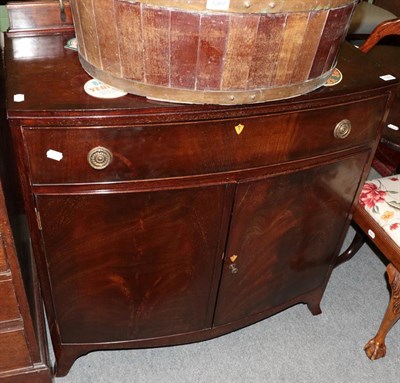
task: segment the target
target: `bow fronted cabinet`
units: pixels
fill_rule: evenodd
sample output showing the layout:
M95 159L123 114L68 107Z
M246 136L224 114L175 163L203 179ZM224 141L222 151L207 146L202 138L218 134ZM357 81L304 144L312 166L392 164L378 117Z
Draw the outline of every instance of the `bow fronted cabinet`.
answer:
M295 98L251 105L188 105L159 102L130 94L114 99L95 98L85 92L84 85L91 77L82 69L76 51L64 47L75 33L63 30L58 33L10 34L6 40L8 128L12 139L35 258L37 264L59 375L65 375L77 357L94 350L167 346L209 339L249 325L299 303L306 303L313 314L319 314L321 300L348 228L354 206L370 168L397 81L381 79L387 73L366 58L357 49L346 44L342 47L337 67L343 76L342 81Z

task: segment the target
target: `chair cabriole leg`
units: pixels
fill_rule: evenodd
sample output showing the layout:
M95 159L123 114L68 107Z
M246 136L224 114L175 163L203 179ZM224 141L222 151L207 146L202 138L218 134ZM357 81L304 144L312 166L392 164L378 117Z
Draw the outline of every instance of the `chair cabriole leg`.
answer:
M379 329L375 337L370 340L365 346L364 349L367 355L371 360L375 360L385 356L386 352L385 339L389 331L400 317L400 273L392 264L388 264L387 270L389 281L391 288L391 295L389 304Z

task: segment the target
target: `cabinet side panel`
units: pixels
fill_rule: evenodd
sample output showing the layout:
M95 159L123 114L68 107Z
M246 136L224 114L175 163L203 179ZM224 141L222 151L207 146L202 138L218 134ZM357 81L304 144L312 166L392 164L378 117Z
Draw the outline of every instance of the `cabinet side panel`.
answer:
M5 247L5 245L2 237L2 233L0 233L0 273L3 273L7 271L8 270L8 266L6 258Z
M0 366L2 371L17 369L23 367L28 367L32 366L32 362L24 333L21 329L16 331L13 331L0 333Z

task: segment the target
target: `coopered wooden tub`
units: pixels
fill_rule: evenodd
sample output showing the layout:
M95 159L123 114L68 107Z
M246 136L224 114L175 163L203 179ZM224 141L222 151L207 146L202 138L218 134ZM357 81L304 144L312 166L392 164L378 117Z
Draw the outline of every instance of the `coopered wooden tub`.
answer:
M337 54L346 33L357 0L145 0L141 1L123 0L72 0L71 5L79 48L79 57L83 67L90 75L122 90L155 99L176 102L197 103L232 104L255 103L292 97L311 91L323 85L335 67Z

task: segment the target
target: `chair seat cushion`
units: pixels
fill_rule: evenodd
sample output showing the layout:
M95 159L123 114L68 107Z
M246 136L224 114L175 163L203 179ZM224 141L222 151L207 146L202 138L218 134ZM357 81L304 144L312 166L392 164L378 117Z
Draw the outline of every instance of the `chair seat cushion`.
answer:
M379 224L398 246L400 246L400 175L394 175L396 176L391 176L367 181L363 187L359 200L359 202L373 219Z
M367 2L362 2L356 7L349 29L349 34L370 34L375 27L379 24L384 21L389 20L396 18L396 15L380 7L374 5Z

